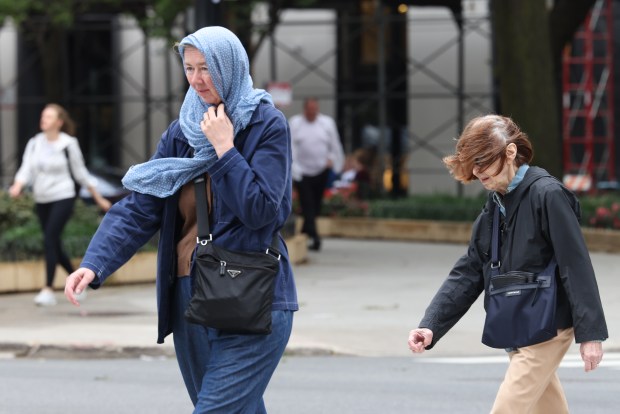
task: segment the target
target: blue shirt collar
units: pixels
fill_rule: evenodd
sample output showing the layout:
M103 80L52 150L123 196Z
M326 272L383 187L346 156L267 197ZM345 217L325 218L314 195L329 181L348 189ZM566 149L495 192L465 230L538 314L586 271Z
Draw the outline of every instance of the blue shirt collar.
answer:
M522 164L518 169L515 175L508 186L506 193L509 193L515 189L520 183L523 179L527 170L529 169L529 164ZM502 197L496 192L493 192L493 198L494 202L499 206L501 212L505 217L506 212Z
M510 184L508 185L507 192L508 193L515 189L520 183L523 179L527 170L529 169L529 165L527 164L522 164L518 169Z

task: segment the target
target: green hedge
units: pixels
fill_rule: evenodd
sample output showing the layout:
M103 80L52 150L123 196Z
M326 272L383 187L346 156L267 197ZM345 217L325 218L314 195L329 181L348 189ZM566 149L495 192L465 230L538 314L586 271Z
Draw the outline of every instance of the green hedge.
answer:
M450 195L418 195L397 199L359 200L345 193L326 198L322 214L334 217L361 217L458 221L472 222L477 216L486 202L486 194L475 197L458 197ZM28 193L16 199L10 199L7 193L0 191L0 261L7 261L43 258L43 241L38 219L34 211L34 203ZM100 211L94 206L85 204L82 200L77 200L74 213L63 234L63 244L70 257L82 257L102 218ZM620 194L608 194L599 196L581 196L582 218L582 225L605 228L620 229ZM156 237L143 249L156 250Z
M474 197L456 197L448 195L420 195L400 199L386 200L370 200L368 216L378 218L415 219L437 220L450 221L473 221L479 214L486 201L486 196Z
M12 199L4 191L0 195L0 261L33 259L43 257L43 238L39 222L35 212L34 202L29 194L24 194L16 199ZM76 202L74 213L63 233L63 246L70 257L79 257L83 255L90 239L96 230L101 220L101 216L97 208L86 204L79 199Z
M44 257L43 246L43 237L38 218L35 212L35 204L31 196L27 193L15 199L10 198L6 192L0 191L0 261L8 261L38 259ZM63 233L62 240L65 250L70 257L82 257L91 238L97 229L102 219L102 213L96 206L84 203L80 198L76 202L74 212ZM149 243L142 249L149 250L156 250L156 238Z
M582 225L592 227L616 229L620 231L620 194L616 193L611 193L597 196L585 196L580 198L580 203L582 210Z
M437 194L433 195L417 195L396 199L378 199L363 201L341 195L329 197L325 200L322 214L326 216L339 217L352 216L363 217L432 220L457 221L473 221L481 211L487 199L486 193L476 197L459 197L450 195ZM616 229L620 229L620 194L608 194L604 195L580 195L580 202L582 210L581 226Z

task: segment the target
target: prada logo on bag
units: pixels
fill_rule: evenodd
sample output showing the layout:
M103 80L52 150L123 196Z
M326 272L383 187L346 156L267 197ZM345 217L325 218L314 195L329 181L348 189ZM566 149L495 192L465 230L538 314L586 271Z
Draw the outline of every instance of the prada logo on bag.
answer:
M521 290L513 290L505 293L505 296L517 296L521 295Z
M243 272L240 270L227 270L227 272L231 278L235 278Z

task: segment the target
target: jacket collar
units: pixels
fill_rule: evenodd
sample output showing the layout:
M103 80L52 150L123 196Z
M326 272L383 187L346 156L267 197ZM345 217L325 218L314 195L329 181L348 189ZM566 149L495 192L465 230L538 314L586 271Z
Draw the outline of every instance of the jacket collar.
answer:
M518 169L515 175L512 180L508 185L506 193L512 192L522 181L525 174L529 168L529 164L522 164ZM503 195L502 195L496 191L492 192L492 197L494 201L499 207L503 215L506 216L506 212L503 201Z

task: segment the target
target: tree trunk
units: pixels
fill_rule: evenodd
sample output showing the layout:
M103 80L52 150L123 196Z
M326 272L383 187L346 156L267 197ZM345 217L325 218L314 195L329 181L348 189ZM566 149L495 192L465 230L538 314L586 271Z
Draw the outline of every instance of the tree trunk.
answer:
M62 75L62 66L67 63L63 61L63 52L66 39L63 29L55 27L49 27L48 29L41 32L38 37L37 42L38 49L42 63L43 74L45 81L45 94L46 102L63 103L64 91L67 85L64 84L65 79Z
M62 103L64 86L62 72L62 60L65 47L66 38L64 29L59 27L54 26L44 19L40 18L36 18L23 21L21 33L27 43L32 45L38 56L38 63L37 67L38 75L42 81L45 103Z
M494 70L499 82L499 100L501 113L514 119L530 139L534 147L535 157L533 163L546 169L556 177L561 177L561 142L559 124L559 107L556 98L558 93L554 74L548 14L544 1L536 0L492 0L493 28L495 39L495 53Z

